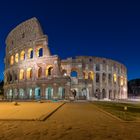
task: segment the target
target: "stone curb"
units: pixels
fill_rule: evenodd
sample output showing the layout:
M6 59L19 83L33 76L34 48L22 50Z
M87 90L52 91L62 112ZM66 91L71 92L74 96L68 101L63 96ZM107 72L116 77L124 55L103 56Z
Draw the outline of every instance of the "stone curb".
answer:
M65 104L65 102L60 105L55 109L51 112L41 116L38 120L41 121L45 121L46 120L51 116L60 108Z

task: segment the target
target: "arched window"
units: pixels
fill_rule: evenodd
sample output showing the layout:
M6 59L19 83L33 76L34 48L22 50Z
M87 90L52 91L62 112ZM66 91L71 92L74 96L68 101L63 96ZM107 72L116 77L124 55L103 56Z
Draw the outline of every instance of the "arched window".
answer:
M100 81L100 77L99 73L96 73L96 83L99 83Z
M77 71L71 71L71 77L77 77L78 76Z
M21 51L20 56L20 60L22 60L20 61L25 60L25 52L23 51Z
M33 58L33 49L31 48L29 49L28 50L28 58L31 59Z
M14 58L13 54L10 58L10 64L13 65L14 63Z
M15 62L18 63L18 59L19 55L20 54L16 53L15 58Z
M88 79L93 80L94 79L94 75L93 71L90 71L88 74Z
M117 81L117 76L114 72L113 79L115 84Z
M102 81L105 82L106 82L106 74L104 72L102 75Z
M42 75L42 69L43 68L39 67L38 72L38 77L39 79Z
M85 70L83 73L83 75L84 79L88 79L88 74Z
M123 76L121 76L120 79L120 85L123 86L124 84Z
M46 76L51 76L52 74L53 68L50 64L46 69Z
M25 70L21 69L19 75L19 79L22 80L24 79L24 71Z
M32 70L33 69L29 68L27 70L27 79L31 79L32 77Z
M37 53L36 51L38 57L42 57L43 55L43 48L41 47L37 49Z

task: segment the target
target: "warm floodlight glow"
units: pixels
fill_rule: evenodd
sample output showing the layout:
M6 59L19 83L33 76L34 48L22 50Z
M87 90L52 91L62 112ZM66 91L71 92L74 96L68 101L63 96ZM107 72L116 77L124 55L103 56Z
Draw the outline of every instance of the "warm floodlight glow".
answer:
M25 59L25 52L23 51L21 51L20 55L20 59L21 61Z
M88 79L93 80L94 79L94 75L93 71L90 71L88 74Z
M21 69L19 75L19 79L22 80L24 79L24 71L25 70Z
M10 58L10 64L13 65L14 63L14 58L13 54Z
M29 68L27 70L27 79L31 79L32 77L32 70L33 69Z
M124 83L123 78L121 75L120 81L120 85L123 86Z
M53 66L52 65L48 65L50 66L47 66L46 71L46 76L48 76L52 75Z
M117 79L117 76L114 72L113 78L115 83L116 83Z
M15 62L18 63L18 59L19 55L20 54L16 53L15 58Z

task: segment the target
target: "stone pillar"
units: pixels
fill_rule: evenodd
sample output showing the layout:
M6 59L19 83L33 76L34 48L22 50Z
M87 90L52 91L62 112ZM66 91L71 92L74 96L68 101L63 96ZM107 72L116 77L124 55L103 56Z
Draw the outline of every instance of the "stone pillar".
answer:
M45 84L42 84L41 89L41 99L45 99Z

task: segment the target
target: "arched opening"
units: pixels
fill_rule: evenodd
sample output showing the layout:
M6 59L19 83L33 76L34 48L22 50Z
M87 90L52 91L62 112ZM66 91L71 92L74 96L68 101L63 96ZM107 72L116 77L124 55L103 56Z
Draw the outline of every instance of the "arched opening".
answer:
M78 74L77 71L71 71L71 75L70 73L71 77L73 77L77 78Z
M36 53L38 57L42 57L43 55L43 49L44 48L40 47L38 49L37 47L37 52Z
M47 66L46 71L46 76L51 76L52 75L53 67L54 66L51 65Z
M28 50L28 58L31 59L33 58L33 49L31 48L29 49Z
M123 86L124 84L123 76L121 76L120 79L120 85Z
M109 90L109 99L113 99L112 92L112 90Z
M113 80L115 84L117 81L117 76L114 72L113 76Z
M20 61L25 60L25 51L21 51L20 56L20 60L22 60Z
M41 98L41 94L40 87L36 87L35 90L35 99L40 99Z
M95 92L95 97L98 99L102 98L100 96L100 89L98 87Z
M83 100L89 99L89 90L87 88L83 88L82 90L81 97L78 98L81 99L85 99Z
M20 69L19 78L19 80L23 80L24 78L24 70L22 69Z
M24 93L24 89L20 88L19 91L19 99L24 99L25 97Z
M39 79L42 75L42 68L40 66L38 69L38 77Z
M13 97L13 93L12 89L9 89L7 92L7 99L12 99Z
M90 80L94 80L94 72L92 71L91 70L88 74L88 79Z
M104 88L102 91L102 97L103 99L106 98L106 90Z
M19 54L17 53L16 52L15 58L15 62L18 63L19 58Z
M13 65L14 63L14 58L13 54L10 58L10 64Z
M63 87L59 87L58 90L58 99L64 99L65 97L65 89Z
M104 72L102 75L102 80L105 84L106 80L106 74Z
M29 68L27 70L27 79L31 79L32 77L32 70L33 69Z
M88 79L88 72L84 71L83 72L83 76L85 80Z
M53 99L53 88L51 87L47 87L46 90L45 95L46 99L50 100Z
M28 95L29 99L32 99L33 97L33 92L32 88L28 88L27 91L28 91Z
M96 73L96 83L99 83L100 81L100 77L99 73Z

